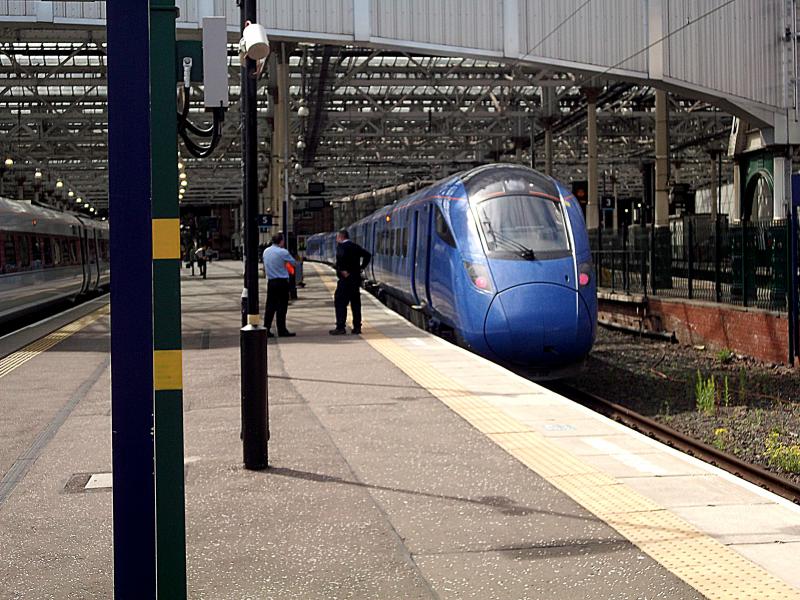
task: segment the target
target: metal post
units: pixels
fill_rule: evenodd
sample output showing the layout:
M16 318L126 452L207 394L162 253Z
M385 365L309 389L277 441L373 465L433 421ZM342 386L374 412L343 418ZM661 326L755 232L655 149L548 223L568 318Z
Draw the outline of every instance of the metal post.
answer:
M180 267L180 214L178 201L177 134L177 120L175 108L175 44L177 11L174 0L151 0L150 31L152 186L153 278L153 337L156 509L157 597L181 600L187 597L186 572L184 471Z
M109 159L109 206L111 269L111 373L112 412L111 425L113 484L114 591L116 600L156 598L155 511L153 412L152 264L150 128L149 5L143 2L110 2L107 7Z
M589 88L582 90L587 99L587 126L588 148L588 187L586 211L587 229L600 228L598 193L598 145L597 122L597 102L599 95L599 90L594 88Z
M694 230L691 218L685 218L684 222L688 230L687 233L688 240L687 257L687 267L688 289L688 298L693 300L693 270L694 248Z
M290 114L289 95L289 58L287 54L287 43L281 43L281 53L278 72L279 88L278 92L281 99L280 109L281 113L280 120L282 131L281 139L283 146L284 167L282 173L282 229L288 243L289 226L290 222L289 213L289 166L290 148L289 144L290 130L289 118Z
M794 174L791 178L792 190L789 215L789 229L790 241L788 245L790 253L789 262L790 275L789 296L789 364L794 366L796 357L800 356L800 342L798 328L800 317L798 302L799 283L798 278L798 222L797 211L800 206L800 174Z
M715 244L715 295L717 303L722 301L721 274L721 242L720 219L720 213L722 190L722 151L717 154L718 167L717 170L717 187L718 191L717 196L717 210L714 224Z
M258 208L257 127L257 93L256 61L246 58L240 71L241 91L243 168L243 195L245 250L245 287L247 291L247 324L240 330L243 458L245 468L257 470L268 467L267 442L269 438L267 394L267 331L261 324L259 310L259 292L257 212ZM242 0L240 5L241 27L243 31L246 22L255 23L257 19L256 0Z

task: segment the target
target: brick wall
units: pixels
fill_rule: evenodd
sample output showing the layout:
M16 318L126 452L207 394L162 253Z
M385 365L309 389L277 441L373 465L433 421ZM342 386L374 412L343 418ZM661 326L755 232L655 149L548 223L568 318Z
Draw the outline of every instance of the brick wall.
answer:
M642 302L631 299L626 302L622 296L612 300L601 297L599 301L600 318L604 321L644 330L673 333L680 343L695 345L704 345L715 351L724 348L771 363L788 363L788 322L786 314L714 303L676 299L648 298Z
M727 348L739 353L772 363L786 363L788 358L788 319L784 314L727 305L681 300L669 300L650 298L648 304L648 312L660 316L662 328L667 331L673 331L680 342L694 345L703 344L715 349Z

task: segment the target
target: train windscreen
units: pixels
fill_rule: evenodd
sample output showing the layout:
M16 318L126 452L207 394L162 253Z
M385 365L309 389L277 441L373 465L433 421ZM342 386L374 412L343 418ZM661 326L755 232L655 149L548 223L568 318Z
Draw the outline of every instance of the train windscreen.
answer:
M566 226L565 216L560 202L536 195L517 195L513 194L493 197L479 202L476 207L481 227L485 237L489 253L501 257L535 260L562 258L571 255L570 244Z

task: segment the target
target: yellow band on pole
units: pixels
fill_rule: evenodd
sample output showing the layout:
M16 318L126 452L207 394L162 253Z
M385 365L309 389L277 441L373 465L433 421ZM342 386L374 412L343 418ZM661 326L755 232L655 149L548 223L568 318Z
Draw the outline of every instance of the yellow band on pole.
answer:
M178 390L182 389L182 350L158 350L153 352L154 378L154 388L156 391L167 390Z
M176 218L170 218L166 219L152 219L152 231L153 259L180 259L180 220Z

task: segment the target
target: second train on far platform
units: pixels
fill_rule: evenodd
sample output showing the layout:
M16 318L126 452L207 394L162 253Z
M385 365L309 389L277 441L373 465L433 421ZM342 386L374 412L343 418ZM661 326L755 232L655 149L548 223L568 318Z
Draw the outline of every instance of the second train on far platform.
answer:
M349 226L351 237L374 255L365 275L381 296L414 309L429 327L451 329L459 343L479 354L503 362L549 369L569 366L582 360L590 351L596 336L597 298L588 236L580 206L571 194L554 179L522 166L493 164L448 177ZM306 242L306 258L331 264L335 259L335 233L311 235Z

